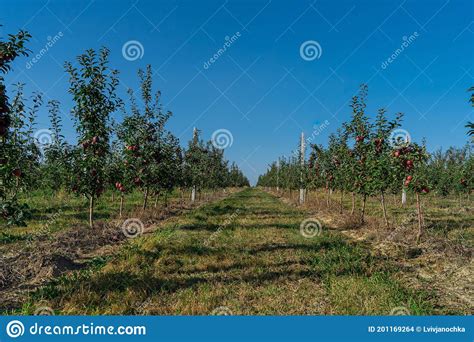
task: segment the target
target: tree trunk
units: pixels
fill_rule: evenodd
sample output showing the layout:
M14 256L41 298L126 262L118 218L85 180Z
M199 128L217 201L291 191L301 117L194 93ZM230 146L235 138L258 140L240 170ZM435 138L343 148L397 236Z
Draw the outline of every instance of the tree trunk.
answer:
M124 198L123 194L121 194L120 199L119 217L121 218L122 217L123 209Z
M418 242L419 242L423 232L423 217L421 207L421 202L420 197L418 191L416 194L416 201L418 217L418 232L416 240L418 244Z
M94 205L94 195L90 196L89 207L89 224L90 228L93 228L93 223Z
M142 209L145 210L147 206L148 200L148 195L149 191L148 187L145 188L144 197L143 205Z
M406 202L407 202L407 198L406 189L404 188L402 188L402 198L401 203L402 207L405 206Z
M300 179L299 200L299 205L303 205L305 201L305 197L304 178L304 172L303 172L305 161L305 145L304 134L302 131L301 135L300 144Z
M365 220L365 214L366 202L367 196L364 192L363 199L361 214L361 224L364 224Z
M352 204L351 211L351 215L353 215L355 211L355 207L356 203L355 198L355 194L353 191L351 194Z
M330 207L330 191L328 187L326 189L326 203L328 210Z
M318 193L320 189L318 188L313 191L313 192L315 200L317 204L318 209L320 206L320 200L319 193Z
M304 204L305 200L305 193L303 188L300 188L299 193L299 204L302 205Z
M160 196L156 195L154 201L154 208L157 208L158 197Z
M389 228L389 223L387 215L384 192L382 190L381 192L381 207L382 205L383 214L386 226Z
M194 186L192 187L191 198L191 202L194 203L196 199L196 187Z
M344 192L345 191L341 190L340 203L340 212L342 215L343 211L343 198Z

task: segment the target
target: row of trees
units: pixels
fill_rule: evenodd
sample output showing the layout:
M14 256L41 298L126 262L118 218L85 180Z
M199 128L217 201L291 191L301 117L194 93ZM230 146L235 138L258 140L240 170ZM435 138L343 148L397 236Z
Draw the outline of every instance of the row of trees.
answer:
M25 217L25 206L20 204L17 199L18 187L18 179L21 175L21 169L16 165L20 162L29 162L28 159L24 161L16 157L21 149L30 147L28 130L24 115L14 117L11 113L14 110L22 110L21 105L21 100L23 95L20 89L13 101L8 98L4 79L4 75L11 69L12 62L21 55L26 55L28 51L24 46L30 37L27 32L21 31L15 35L9 35L7 41L0 41L0 217L8 223L22 222ZM25 132L20 132L18 127L26 127Z
M344 195L351 194L352 200L351 214L355 213L356 203L355 198L357 194L361 197L360 219L363 224L367 197L378 196L386 225L389 226L385 198L388 193L397 194L411 192L415 194L418 212L418 239L421 235L423 227L423 215L421 207L421 195L426 194L433 190L443 196L454 193L461 195L471 193L474 185L474 158L472 147L468 145L463 148L450 148L445 152L439 151L432 154L428 154L424 141L421 145L411 140L405 131L399 129L403 116L400 112L392 119L388 118L384 109L379 110L374 120L370 119L366 112L367 85L363 85L359 94L351 99L352 117L350 122L344 123L337 133L330 135L327 147L317 144L312 145L308 161L301 155L295 154L289 158L282 158L272 164L264 175L260 176L257 185L261 186L294 189L310 189L325 188L327 193L327 204L331 193L339 192L341 212Z
M35 118L42 104L41 95L36 94L28 100L24 95L23 85L17 85L10 105L7 98L3 78L0 78L1 93L0 102L0 131L2 139L0 165L0 182L1 219L11 225L22 225L26 223L29 211L26 204L20 204L18 199L21 193L40 188L56 191L64 189L86 197L89 203L89 225L93 225L95 201L107 190L112 190L120 194L120 216L126 194L138 190L143 193L143 209L147 209L149 198L167 194L179 187L193 189L193 201L197 190L249 186L248 180L235 164L229 165L222 151L209 142L202 141L199 130L195 130L187 148L183 149L178 140L165 126L173 113L162 110L161 93L153 90L151 66L139 71L140 91L129 90L129 105L117 95L118 71L109 67L109 51L103 47L99 52L88 50L77 58L77 67L70 63L65 64L70 83L69 92L72 96L74 104L71 113L74 118L78 144L70 145L61 132L62 128L60 103L54 100L47 103L51 125L45 136L36 134L41 131L35 130ZM21 32L0 45L0 71L7 72L14 57L29 52L23 47L29 36L26 32ZM123 122L114 122L111 115L116 112L123 112Z

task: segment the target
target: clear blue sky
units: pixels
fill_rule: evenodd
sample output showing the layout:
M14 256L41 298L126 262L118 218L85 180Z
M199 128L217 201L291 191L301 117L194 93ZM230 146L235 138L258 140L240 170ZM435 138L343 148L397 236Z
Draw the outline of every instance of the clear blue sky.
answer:
M68 113L72 103L67 91L68 79L63 67L64 61L71 61L86 49L107 46L111 51L111 65L120 70L121 94L129 87L137 87L136 70L151 63L155 71L155 85L162 91L165 108L174 112L169 127L185 145L192 134L192 127L196 126L203 131L204 138L209 139L215 130L225 128L233 134L233 145L225 150L227 158L238 163L253 182L278 155L287 154L296 146L299 133L313 134L313 124L328 121L329 125L314 140L326 144L328 134L335 131L350 115L349 102L361 83L369 84L369 112L374 114L379 107L386 107L389 114L405 112L404 127L417 142L426 137L430 150L453 145L460 146L467 142L465 123L473 118L473 111L469 103L467 89L474 84L473 75L474 2L470 0L392 1L281 1L273 0L251 1L98 1L48 1L2 0L0 16L1 37L22 27L34 35L29 47L36 54L47 44L48 40L62 32L62 36L28 70L27 63L32 57L19 59L6 81L27 83L27 91L42 91L47 99L61 100L66 137L73 143L75 132ZM142 57L130 62L122 55L122 46L133 39L141 43L144 52ZM300 56L300 46L307 41L318 41L322 51L319 57L309 62ZM203 66L234 34L234 42L208 69ZM415 32L417 36L383 69L382 64ZM37 129L48 127L47 112L42 110Z

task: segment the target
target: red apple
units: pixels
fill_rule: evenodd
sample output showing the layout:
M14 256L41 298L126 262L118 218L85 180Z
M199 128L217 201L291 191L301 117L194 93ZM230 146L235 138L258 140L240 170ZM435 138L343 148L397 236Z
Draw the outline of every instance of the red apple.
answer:
M1 106L0 108L0 127L9 127L10 125L10 117L7 115L1 115Z
M0 114L8 113L9 112L9 108L4 104L5 105L0 105Z
M406 180L410 181L414 178L410 175L408 175L406 178Z
M127 146L126 149L130 151L136 151L138 150L138 146L134 145L129 145L131 146Z
M3 59L8 62L9 61L13 59L13 55L9 53L5 53L3 56Z
M82 144L83 149L87 149L90 145L89 141L84 141Z
M12 173L15 177L20 177L22 174L21 170L18 168L17 168L13 170Z

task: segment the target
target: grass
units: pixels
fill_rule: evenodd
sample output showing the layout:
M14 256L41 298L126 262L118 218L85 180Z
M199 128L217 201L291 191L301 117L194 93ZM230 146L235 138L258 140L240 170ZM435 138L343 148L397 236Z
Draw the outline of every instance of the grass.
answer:
M367 246L347 241L343 236L324 227L321 234L307 239L300 232L300 223L308 217L301 211L284 204L273 196L257 189L246 189L223 200L204 206L185 215L173 218L150 235L131 240L112 260L99 262L92 268L71 273L34 292L18 313L31 314L37 306L49 306L60 314L118 314L206 315L223 309L237 315L346 314L388 315L394 308L403 307L413 314L437 314L449 312L448 308L438 307L435 294L423 290L408 288L397 280L396 270L389 260L372 254Z
M32 218L27 221L27 227L10 227L0 226L0 248L11 243L33 239L41 235L50 236L58 232L66 230L74 226L83 226L88 224L88 201L82 197L62 191L55 193L40 190L27 194L29 195L22 199L31 209ZM99 198L94 209L94 214L96 222L107 221L118 217L120 196L109 191ZM143 200L143 193L136 191L125 196L124 205L124 217L137 211L142 206ZM178 201L180 195L177 190L167 196L170 204L174 201ZM158 202L160 207L164 206L165 200L162 195ZM149 198L149 208L153 207L154 198Z
M18 241L26 240L36 234L50 234L67 229L74 225L83 224L87 224L88 216L88 202L81 197L64 192L60 192L55 194L42 191L37 191L30 194L24 200L31 209L32 217L27 223L27 227L0 227L0 245ZM112 195L109 193L101 197L97 204L95 211L97 220L107 220L117 215L119 206L117 196L112 203ZM132 206L138 206L141 202L141 194L137 192L132 194L127 197L127 208L131 210Z

